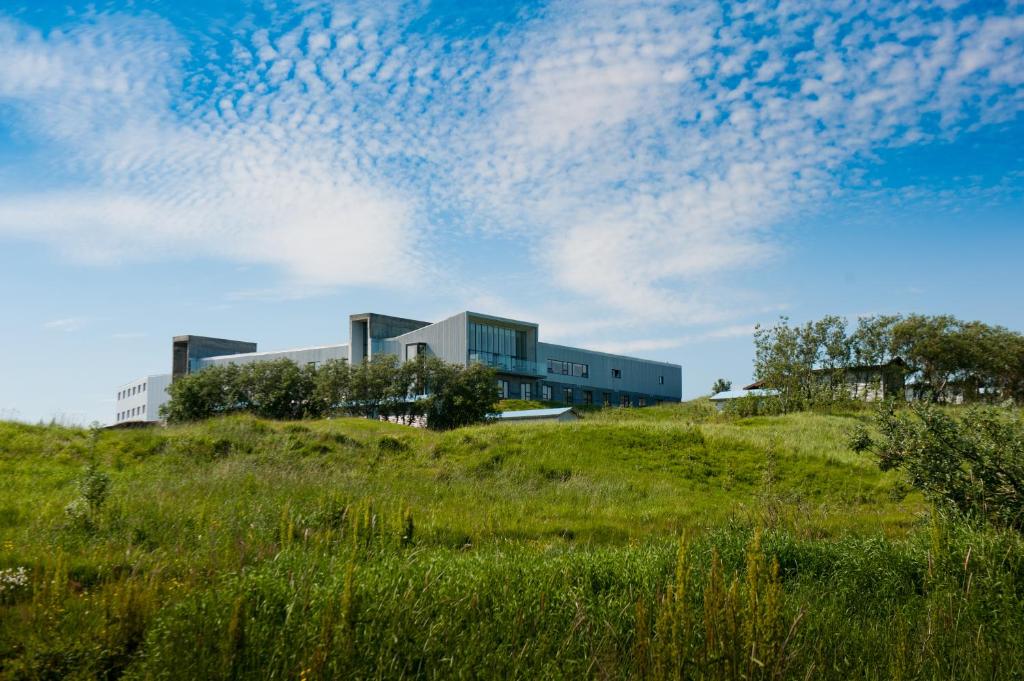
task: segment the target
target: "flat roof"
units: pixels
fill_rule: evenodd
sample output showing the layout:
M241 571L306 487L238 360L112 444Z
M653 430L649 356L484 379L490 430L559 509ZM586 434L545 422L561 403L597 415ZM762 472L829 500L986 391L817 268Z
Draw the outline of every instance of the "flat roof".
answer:
M497 414L498 419L509 420L529 418L535 418L556 417L573 411L573 407L564 407L562 408L554 408L536 409L507 411Z
M334 344L330 345L313 346L276 350L245 353L235 353L224 355L202 357L197 359L201 361L220 359L247 357L252 357L303 351L320 350L348 347L348 344Z
M681 365L663 361L643 358L639 357L610 353L577 346L570 346L561 344L551 343L543 341L538 341L539 344L571 350L582 351L604 356L644 362L658 364L681 369Z
M721 401L741 398L750 396L759 397L766 397L778 395L779 391L772 389L743 389L739 390L733 390L720 392L713 395L708 399L715 401Z

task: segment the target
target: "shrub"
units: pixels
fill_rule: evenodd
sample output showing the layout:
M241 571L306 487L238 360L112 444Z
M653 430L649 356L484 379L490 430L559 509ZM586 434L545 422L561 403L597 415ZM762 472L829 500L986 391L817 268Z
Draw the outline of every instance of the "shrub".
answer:
M912 485L923 492L941 508L1019 531L1024 529L1024 423L1010 412L996 408L978 408L967 410L959 420L939 408L926 404L915 405L910 411L897 411L892 404L881 407L874 422L879 433L874 437L863 425L853 433L851 445L857 451L873 451L882 470L898 469L906 472Z

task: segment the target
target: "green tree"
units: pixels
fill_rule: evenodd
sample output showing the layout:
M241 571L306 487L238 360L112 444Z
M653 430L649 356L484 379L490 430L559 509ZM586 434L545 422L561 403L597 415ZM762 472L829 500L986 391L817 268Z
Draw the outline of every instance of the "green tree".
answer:
M444 430L484 422L490 414L494 413L498 400L496 388L496 373L494 369L475 362L466 368L449 364L438 365L431 377L431 394L427 399L426 412L429 428L439 430Z
M881 408L875 418L876 436L862 426L853 435L851 445L856 451L870 451L874 453L882 470L898 469L906 473L911 484L921 491L941 508L1006 527L1024 530L1024 425L1019 414L989 407L968 409L959 420L931 404L919 403L909 411L896 411L891 403Z
M725 392L731 390L732 385L731 381L722 378L718 378L713 384L711 390L712 394L716 394L721 392Z

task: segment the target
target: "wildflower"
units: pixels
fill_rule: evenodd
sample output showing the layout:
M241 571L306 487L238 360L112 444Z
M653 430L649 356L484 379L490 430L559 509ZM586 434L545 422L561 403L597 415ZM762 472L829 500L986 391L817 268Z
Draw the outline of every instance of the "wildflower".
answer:
M17 567L0 570L0 595L13 592L28 586L28 573L25 567Z

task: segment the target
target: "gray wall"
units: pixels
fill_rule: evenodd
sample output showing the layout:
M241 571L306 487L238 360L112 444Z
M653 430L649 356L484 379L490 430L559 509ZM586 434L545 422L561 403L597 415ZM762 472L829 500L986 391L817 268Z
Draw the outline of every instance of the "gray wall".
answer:
M290 359L301 367L311 362L315 362L318 366L331 359L348 359L348 345L331 345L317 347L265 352L236 354L204 358L197 361L197 369L220 365L235 364L246 364L261 361L270 361L280 359Z
M467 343L467 330L468 326L467 313L463 312L444 320L399 336L388 343L388 351L396 354L400 359L404 360L405 345L422 342L427 344L426 354L435 356L447 362L465 365L467 361L468 350Z
M546 374L540 381L563 385L571 385L594 390L595 403L600 403L601 397L600 392L629 393L677 401L681 400L682 384L681 367L674 364L610 354L548 343L538 343L538 361L541 371L546 372L547 359L587 364L589 368L589 378L550 374ZM618 379L612 378L612 369L620 369L622 378ZM659 376L664 376L664 384L659 383Z

